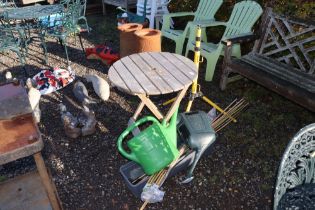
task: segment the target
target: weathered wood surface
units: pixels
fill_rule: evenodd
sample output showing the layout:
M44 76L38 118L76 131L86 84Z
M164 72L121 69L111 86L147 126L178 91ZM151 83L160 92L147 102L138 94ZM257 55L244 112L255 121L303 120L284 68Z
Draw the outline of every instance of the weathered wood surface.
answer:
M303 72L293 70L291 66L283 63L281 63L274 59L257 54L249 54L244 56L240 59L240 60L253 66L262 71L265 71L276 77L280 78L295 84L300 84L298 85L302 88L307 90L313 93L315 93L315 77L311 77L307 74Z
M260 39L256 41L255 46L253 52L275 59L279 61L287 64L293 67L297 71L301 71L310 74L315 75L315 59L314 55L315 51L315 22L311 21L305 21L281 16L274 13L269 8L266 12L265 18L262 22L262 33Z
M315 111L315 22L311 21L303 21L280 16L274 13L269 7L265 12L260 28L260 37L255 43L253 51L247 55L243 56L239 59L231 58L231 51L232 45L227 46L225 53L223 72L220 85L221 89L225 89L226 84L229 80L228 75L232 72L238 73L270 89L307 108L312 111Z
M167 53L153 52L149 53L145 53L135 54L125 57L113 64L108 73L109 78L113 85L126 92L133 95L145 94L146 95L157 95L170 93L179 91L190 85L197 76L197 72L196 67L192 61L182 56Z
M0 165L13 161L17 159L32 155L42 150L43 146L44 146L37 127L34 123L32 114L28 114L20 117L15 118L11 120L1 120L0 123Z
M17 159L25 157L41 151L43 147L43 143L37 126L34 122L32 111L28 98L28 96L22 84L16 84L11 83L0 86L0 112L1 110L0 119L0 165L13 161Z
M8 120L20 115L31 113L32 111L28 97L27 93L25 89L22 84L21 84L7 83L9 84L0 85L0 120L4 120L4 119Z
M33 155L42 183L43 184L46 191L48 197L52 206L53 210L62 210L61 202L60 201L55 187L54 184L48 174L44 161L40 152L38 152Z

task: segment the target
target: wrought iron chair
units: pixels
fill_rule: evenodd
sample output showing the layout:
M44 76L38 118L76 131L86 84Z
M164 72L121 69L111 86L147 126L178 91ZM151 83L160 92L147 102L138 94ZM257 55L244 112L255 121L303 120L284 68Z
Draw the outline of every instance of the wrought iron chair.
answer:
M58 38L60 42L64 47L67 59L67 63L69 66L69 60L67 48L67 38L72 35L76 37L78 35L83 52L84 50L82 39L80 33L82 30L82 26L78 24L81 19L85 22L83 24L89 33L89 27L88 27L86 18L83 16L81 16L85 4L81 4L82 1L76 0L66 5L67 7L64 12L59 13L48 17L48 25L43 28L41 35L42 39L43 39L42 44L43 44L46 57L45 58L47 63L47 49L46 44L44 38L47 36Z
M15 1L13 0L0 0L0 8L5 8L16 7Z
M295 135L287 147L285 151L279 168L274 196L274 210L277 210L279 207L279 202L282 197L287 191L287 190L292 189L300 185L306 184L315 183L315 123L303 128Z
M25 73L26 73L25 64L25 54L23 50L24 46L22 36L23 38L24 34L21 30L21 28L19 28L7 22L6 23L7 16L6 12L3 12L0 16L0 52L11 51L15 52L18 55L20 62L24 69Z

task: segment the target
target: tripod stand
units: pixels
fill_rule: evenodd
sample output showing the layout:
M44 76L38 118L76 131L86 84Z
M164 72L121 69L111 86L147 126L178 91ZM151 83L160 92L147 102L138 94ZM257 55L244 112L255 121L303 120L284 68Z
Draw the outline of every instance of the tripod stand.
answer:
M203 94L201 90L201 86L198 83L198 75L197 78L193 81L188 103L186 108L186 112L189 112L191 109L193 103L195 98L200 98L207 103L216 109L224 115L225 115L229 118L234 122L237 122L237 120L229 114L222 109ZM199 70L200 56L201 36L201 29L200 25L198 25L196 31L196 39L194 57L194 62L197 68L197 72Z

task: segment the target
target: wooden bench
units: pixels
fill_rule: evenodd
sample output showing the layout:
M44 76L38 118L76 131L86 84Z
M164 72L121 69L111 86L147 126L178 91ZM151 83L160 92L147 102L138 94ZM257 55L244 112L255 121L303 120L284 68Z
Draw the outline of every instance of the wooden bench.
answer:
M286 17L273 13L271 9L267 8L263 16L259 31L259 35L251 35L230 39L222 42L227 46L225 50L225 56L223 66L223 71L221 77L220 86L221 90L225 89L227 83L236 79L228 76L232 72L237 73L264 86L293 101L305 107L314 112L315 110L315 22L296 19ZM233 44L246 42L256 40L253 50L249 54L245 55L238 59L231 57L231 51Z

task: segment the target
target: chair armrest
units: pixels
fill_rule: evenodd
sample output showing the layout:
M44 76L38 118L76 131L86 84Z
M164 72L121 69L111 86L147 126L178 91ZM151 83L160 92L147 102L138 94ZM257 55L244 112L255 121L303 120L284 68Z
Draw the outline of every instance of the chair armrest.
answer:
M164 19L164 15L167 19L168 18L180 17L187 16L194 16L195 14L195 12L176 12L178 13L174 13L164 14L163 17Z
M193 12L177 12L179 13L174 13L164 14L163 17L163 22L161 31L163 31L167 30L171 28L171 18L178 17L189 16L193 16L196 14Z
M259 38L260 37L256 34L248 33L239 35L236 37L227 38L221 41L222 44L226 46L230 46L231 45L239 43L237 44L239 44L253 41Z
M195 21L193 22L193 26L195 27L199 25L202 29L203 28L218 26L226 26L226 22L218 21L213 20L215 19L207 19L209 20Z

